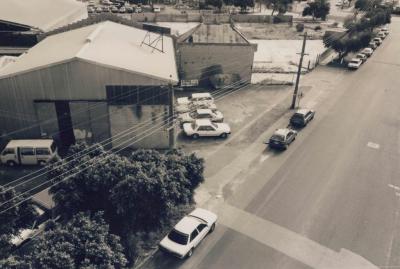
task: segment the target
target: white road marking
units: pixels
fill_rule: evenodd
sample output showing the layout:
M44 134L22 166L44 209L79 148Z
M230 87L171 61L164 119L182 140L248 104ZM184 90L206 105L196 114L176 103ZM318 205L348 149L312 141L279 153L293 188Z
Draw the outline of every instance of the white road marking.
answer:
M261 155L259 163L260 162L261 163L268 159L270 156L271 155Z
M369 143L368 141L367 146L374 149L379 149L380 147L380 145L376 143L370 142Z
M378 267L359 255L343 248L337 252L292 231L269 221L224 203L218 206L219 222L229 228L245 235L252 239L257 241L307 265L313 268L320 269L342 269L346 268L359 269L378 269Z
M392 184L388 184L388 187L395 189L396 191L400 191L400 187L396 186Z

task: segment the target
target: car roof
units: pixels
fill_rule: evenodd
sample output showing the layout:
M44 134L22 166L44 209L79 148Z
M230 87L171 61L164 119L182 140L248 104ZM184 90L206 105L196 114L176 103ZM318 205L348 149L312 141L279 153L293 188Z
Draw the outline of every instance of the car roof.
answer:
M302 108L304 109L299 109L294 113L299 114L300 114L304 115L308 113L310 110L311 109Z
M349 61L362 61L358 58L353 58Z
M211 94L209 93L193 93L192 96L192 98L198 98L207 97L211 97Z
M32 147L30 146L39 147L50 147L54 140L50 139L33 139L29 140L25 139L26 140L12 140L7 144L6 148L11 147L9 148L18 147Z
M200 220L194 217L188 216L186 216L178 222L175 226L174 229L180 232L185 234L189 234L201 223L203 223Z
M198 119L194 122L196 122L196 125L211 125L211 121L208 119Z
M212 110L210 109L197 109L196 113L197 112L199 114L211 114L212 112Z
M274 133L274 135L278 135L285 136L287 135L290 130L291 132L291 130L287 128L283 128L281 129L277 129Z

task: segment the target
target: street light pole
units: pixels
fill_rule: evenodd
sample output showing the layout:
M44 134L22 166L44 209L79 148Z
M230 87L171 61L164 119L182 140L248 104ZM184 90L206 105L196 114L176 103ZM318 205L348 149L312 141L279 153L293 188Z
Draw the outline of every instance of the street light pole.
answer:
M298 92L298 88L300 79L301 72L303 60L303 58L305 54L305 49L307 37L307 32L305 32L304 35L300 60L298 68L297 77L292 100L291 109L294 109L296 105L296 100Z
M174 89L171 81L170 80L168 87L169 85L169 90L168 94L169 98L169 112L168 123L169 141L169 148L172 149L175 147L175 137L174 118Z

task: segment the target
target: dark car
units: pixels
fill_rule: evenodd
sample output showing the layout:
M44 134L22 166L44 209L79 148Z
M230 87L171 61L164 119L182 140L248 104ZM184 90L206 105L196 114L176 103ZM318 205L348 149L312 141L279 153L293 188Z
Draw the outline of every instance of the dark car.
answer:
M285 128L283 129L277 129L266 144L267 144L272 148L282 149L285 150L295 139L297 135L297 132L291 129Z
M299 109L294 113L290 119L290 123L292 126L296 126L303 127L307 125L314 117L315 113L315 111L308 109Z

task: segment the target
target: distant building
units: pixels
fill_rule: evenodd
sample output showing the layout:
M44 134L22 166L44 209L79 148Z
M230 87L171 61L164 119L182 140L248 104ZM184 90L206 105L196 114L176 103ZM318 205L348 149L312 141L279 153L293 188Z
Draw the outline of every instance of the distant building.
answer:
M146 45L157 39L159 35L121 24L106 21L49 36L12 62L0 69L0 106L2 111L0 118L1 134L3 138L29 138L52 137L66 146L78 140L84 140L89 143L109 140L114 147L128 146L146 148L167 148L170 142L170 138L167 128L169 101L169 85L178 83L174 44L172 38L164 36L162 42L163 51L158 50L159 45L154 41L154 48ZM133 144L139 137L143 139Z
M177 40L177 55L179 66L180 81L182 86L211 86L218 87L236 82L247 83L251 78L254 53L257 49L256 45L252 44L235 28L228 24L199 24L197 27L182 35Z
M37 43L37 35L83 19L88 18L86 4L73 0L0 0L0 55L19 55Z

